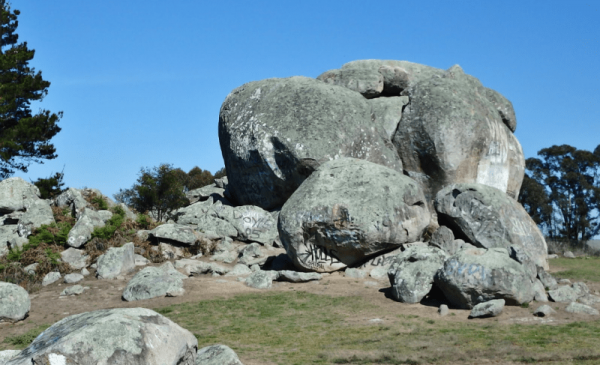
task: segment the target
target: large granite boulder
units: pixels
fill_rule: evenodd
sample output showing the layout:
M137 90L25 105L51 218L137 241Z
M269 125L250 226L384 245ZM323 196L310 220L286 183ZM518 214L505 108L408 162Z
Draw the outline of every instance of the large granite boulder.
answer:
M27 237L32 234L33 230L42 226L43 225L49 225L56 222L51 208L49 204L46 200L38 199L40 200L33 200L28 204L24 213L20 216L17 228L20 237Z
M480 184L468 184L452 184L439 191L436 197L435 204L440 222L452 228L457 235L463 237L475 246L486 248L503 247L507 249L511 246L520 247L536 265L548 269L547 256L547 246L544 238L540 230L524 209L521 204L496 188Z
M321 272L329 272L360 263L379 253L399 247L401 244L419 241L425 229L430 224L430 214L425 203L422 190L415 181L392 169L368 161L351 158L342 158L325 163L305 181L283 206L279 218L279 234L288 254L299 269Z
M215 205L214 209L219 217L229 223L237 230L238 234L237 239L243 241L250 241L262 243L263 245L272 246L275 241L278 237L277 220L273 218L272 214L257 206L251 206L247 205L235 207L231 207L226 205Z
M304 77L292 77L283 79L269 79L248 83L234 90L228 95L221 108L219 122L219 139L229 181L228 191L239 205L255 205L268 210L281 206L287 199L316 168L324 162L342 157L353 157L367 160L402 172L402 165L390 142L382 137L385 133L380 125L373 123L371 106L361 94L343 87Z
M118 308L101 310L69 316L56 323L42 333L23 351L9 361L6 365L57 364L95 364L102 365L117 364L140 365L195 365L197 349L197 340L193 334L165 317L149 309L141 308Z
M442 291L451 304L459 308L470 309L477 304L496 299L504 299L508 305L518 305L531 302L534 298L535 293L533 284L536 279L535 273L531 273L526 267L510 257L507 250L503 248L494 248L488 249L476 248L462 250L445 261L443 267L436 273L435 283Z
M39 200L40 198L40 193L38 188L34 185L25 181L19 177L13 177L0 181L0 215L14 212L15 211L22 211L26 209L32 201Z
M7 254L11 247L10 242L14 239L19 238L17 225L6 225L4 226L0 226L0 257L1 257Z
M97 265L96 276L100 279L113 279L120 275L128 273L135 269L134 250L134 245L132 241L120 247L110 247L106 253L100 256L97 260Z
M421 80L403 90L401 94L410 96L410 103L404 108L401 120L393 138L393 142L402 160L403 166L410 176L422 184L428 201L444 186L454 183L478 183L497 188L516 199L520 190L524 174L525 161L523 151L513 132L516 127L516 121L511 103L495 91L486 88L475 78L464 73L460 66L453 66L449 70Z
M179 294L183 292L183 281L187 276L177 271L171 262L167 262L159 267L146 267L135 275L128 283L122 295L123 300L130 302L158 297L171 296L175 293Z
M29 296L26 290L19 286L11 283L0 282L0 322L16 322L26 318L30 310L31 304Z
M100 228L105 226L105 222L102 214L89 208L84 207L80 212L78 220L68 234L67 244L71 247L76 248L82 247L85 243L91 239L94 228Z
M388 277L391 285L393 298L399 301L409 303L418 303L430 292L433 286L435 274L443 265L448 256L445 252L438 248L429 246L412 246L397 256L388 271Z

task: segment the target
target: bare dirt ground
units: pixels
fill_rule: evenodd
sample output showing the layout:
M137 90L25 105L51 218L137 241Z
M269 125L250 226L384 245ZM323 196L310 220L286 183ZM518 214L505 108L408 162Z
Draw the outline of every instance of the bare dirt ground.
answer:
M191 277L184 281L185 295L178 297L165 297L133 302L122 301L121 295L127 283L142 267L138 267L135 272L129 274L122 280L99 280L95 278L94 271L81 282L76 283L91 288L79 296L60 297L60 293L67 287L75 284L65 284L59 281L31 294L31 309L28 319L14 324L0 324L0 351L11 347L3 342L6 337L24 334L29 330L43 324L50 325L70 315L102 309L130 307L143 307L153 309L186 302L195 302L219 298L224 299L240 294L262 292L266 291L251 288L238 281L236 277L214 277L210 275ZM371 309L366 309L358 315L354 313L344 320L349 324L391 324L402 320L398 315L415 315L420 317L452 322L468 322L469 310L450 309L450 315L441 318L437 313L440 302L435 299L425 300L419 304L410 304L400 303L390 299L388 292L390 287L387 278L377 280L372 278L356 279L346 277L341 273L323 274L323 280L316 282L302 283L274 282L270 292L303 291L315 294L334 296L359 296L374 304ZM553 308L560 308L557 314L549 318L537 318L531 314L541 303L532 302L529 308L506 306L499 317L476 320L510 324L517 323L536 325L550 325L590 319L589 316L571 314L564 311L565 303L551 303ZM588 283L592 293L600 290L600 283ZM251 359L241 359L246 365L259 364ZM561 268L553 267L551 272Z

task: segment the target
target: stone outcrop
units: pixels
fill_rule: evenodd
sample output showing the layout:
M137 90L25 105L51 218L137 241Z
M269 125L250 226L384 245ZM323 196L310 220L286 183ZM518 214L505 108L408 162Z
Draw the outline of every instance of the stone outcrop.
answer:
M193 334L161 315L149 309L139 308L118 308L101 310L69 316L56 323L42 333L25 349L9 361L6 365L55 364L119 364L142 365L155 364L196 365L197 341Z
M95 228L100 228L105 226L105 221L100 213L89 208L83 207L79 213L79 218L73 227L69 232L67 242L70 247L79 248L89 241Z
M385 141L383 128L373 123L371 107L364 97L349 89L304 77L293 77L284 79L269 79L248 83L232 91L222 105L219 118L219 139L229 181L228 191L239 205L256 205L267 210L282 206L288 198L316 168L324 162L342 157L352 157L367 160L402 172L402 165L390 143Z
M419 241L425 228L430 224L430 215L424 200L423 192L415 181L394 170L368 161L351 158L344 158L323 163L300 187L290 198L282 208L279 219L279 234L288 254L299 269L323 272L330 272L365 261L371 256L399 247L401 244Z
M393 298L399 301L409 303L418 303L431 291L434 281L435 274L443 265L448 256L443 251L436 247L418 246L413 246L396 256L394 261L389 268L388 275L392 291Z
M435 277L435 283L442 291L451 304L459 308L471 309L477 304L495 299L504 299L507 304L518 305L531 302L535 294L533 283L535 276L525 266L509 257L507 249L501 248L484 249L480 248L474 248L460 251L446 260L443 266L437 273Z
M547 246L543 236L538 227L519 203L498 189L480 184L452 184L439 191L436 197L435 205L440 221L452 228L456 235L460 234L467 241L478 247L486 248L503 247L508 249L512 246L520 247L536 265L547 269Z
M244 365L239 359L236 353L232 349L225 345L217 344L199 349L197 353L196 365Z

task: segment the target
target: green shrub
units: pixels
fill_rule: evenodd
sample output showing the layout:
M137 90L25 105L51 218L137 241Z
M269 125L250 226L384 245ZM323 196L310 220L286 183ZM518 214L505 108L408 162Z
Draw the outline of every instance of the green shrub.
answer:
M113 216L106 222L104 227L96 227L92 233L92 238L96 238L101 239L108 240L112 238L117 230L122 226L125 220L125 211L119 206L112 208Z
M151 220L150 217L144 214L138 214L137 219L136 221L138 225L144 229L148 229L149 228L151 224Z
M94 196L91 200L92 203L97 205L99 210L108 210L108 204L104 197L100 196Z
M4 338L4 342L19 349L23 349L33 342L33 340L49 327L51 325L41 325L37 327L30 330L24 334L15 336L11 336Z

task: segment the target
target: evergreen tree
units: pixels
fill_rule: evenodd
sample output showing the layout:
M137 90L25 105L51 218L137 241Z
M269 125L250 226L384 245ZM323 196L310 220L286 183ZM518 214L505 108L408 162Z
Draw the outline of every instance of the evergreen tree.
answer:
M12 10L6 0L0 0L0 150L0 180L8 177L18 170L25 172L31 162L41 163L46 159L53 159L57 157L55 147L49 142L61 129L56 125L62 116L62 112L56 114L46 110L41 110L33 116L30 106L32 101L40 101L47 94L50 82L44 80L40 71L36 73L34 69L28 66L29 61L33 59L35 51L28 49L26 42L18 43L18 36L15 32L18 25L17 16L21 13L17 10Z

